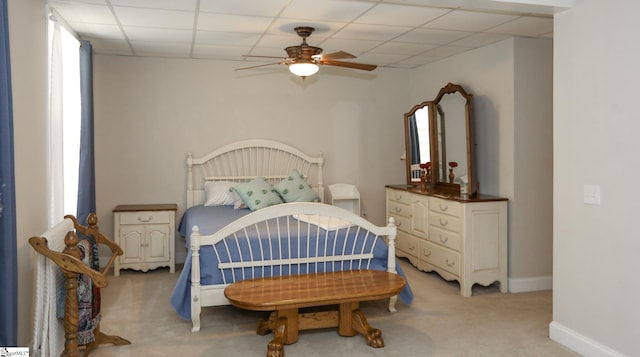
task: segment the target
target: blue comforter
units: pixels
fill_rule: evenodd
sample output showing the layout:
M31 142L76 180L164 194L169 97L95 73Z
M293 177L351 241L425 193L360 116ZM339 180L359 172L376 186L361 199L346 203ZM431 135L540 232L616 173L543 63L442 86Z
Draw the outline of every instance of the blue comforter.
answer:
M201 285L223 284L263 275L267 276L322 271L367 269L387 271L387 247L383 240L370 234L364 230L352 229L342 229L327 231L315 225L306 225L295 239L285 237L279 238L278 230L286 226L286 218L281 218L279 223L275 221L267 227L249 229L231 244L226 245L222 242L218 242L215 247L203 246L200 251ZM219 206L213 207L195 206L186 211L179 226L179 233L186 237L188 249L191 228L194 224L199 226L201 234L206 235L214 233L231 221L249 213L246 209L234 210L232 206ZM358 260L342 262L276 266L269 268L245 268L227 269L224 273L218 268L218 264L233 261L243 261L266 260L284 258L302 258L310 256L324 256L333 254L356 253L367 251L373 247L373 256L372 260ZM191 251L189 250L185 264L170 300L171 306L184 320L190 320ZM408 283L400 295L400 300L409 305L414 297ZM404 277L401 268L397 266L398 273ZM224 221L215 220L210 217L224 218Z

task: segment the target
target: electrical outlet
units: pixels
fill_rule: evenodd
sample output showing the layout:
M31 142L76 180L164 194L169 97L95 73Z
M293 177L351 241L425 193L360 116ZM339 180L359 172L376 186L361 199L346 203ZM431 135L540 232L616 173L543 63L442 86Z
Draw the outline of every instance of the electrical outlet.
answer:
M367 216L367 212L368 211L364 210L361 212L361 216L364 218L368 217Z
M584 203L587 204L596 205L600 205L601 202L600 197L600 186L598 185L584 185Z

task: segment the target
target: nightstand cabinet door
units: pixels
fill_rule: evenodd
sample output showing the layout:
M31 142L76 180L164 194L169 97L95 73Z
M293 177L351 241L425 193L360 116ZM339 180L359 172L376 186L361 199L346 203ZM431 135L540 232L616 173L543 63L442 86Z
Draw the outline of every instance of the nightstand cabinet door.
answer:
M175 272L175 217L176 205L121 205L114 208L114 236L118 239L118 243L125 253L114 262L114 275L119 276L120 269L133 269L145 272L160 267L168 266L171 274Z

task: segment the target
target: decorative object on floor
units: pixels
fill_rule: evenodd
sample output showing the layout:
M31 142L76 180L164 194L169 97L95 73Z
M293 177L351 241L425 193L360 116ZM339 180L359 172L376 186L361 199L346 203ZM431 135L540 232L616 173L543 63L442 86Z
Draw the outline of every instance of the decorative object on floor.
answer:
M224 292L232 305L244 309L258 311L272 311L268 319L260 322L257 331L260 336L274 331L274 339L268 344L267 357L284 356L284 344L292 344L298 341L299 330L338 327L338 335L351 337L359 333L365 336L368 345L374 348L384 347L381 331L370 326L364 314L359 308L359 302L384 299L399 294L406 284L403 278L393 273L371 270L343 271L294 275L246 280L234 283L227 287ZM328 311L299 313L299 308L326 306L339 304L338 311Z
M28 240L34 249L43 256L48 258L60 267L66 279L64 286L66 293L64 304L64 322L65 344L61 356L79 356L80 346L84 346L84 357L88 356L91 351L102 344L125 345L132 343L118 336L107 335L100 331L100 289L107 286L106 274L118 256L123 254L122 249L102 234L97 228L97 216L93 212L87 217L88 227L80 225L74 216L66 215L64 221L55 226L40 237L33 237ZM58 355L59 351L54 351L43 345L47 344L49 336L56 336L45 332L41 334L36 330L32 347L36 356ZM35 300L36 321L48 321L52 325L57 325L55 314L46 316L38 316L40 311L38 305L48 304L55 311L56 294L49 295L42 301L37 301L42 297L37 291ZM111 251L112 255L103 271L99 271L98 244L105 244ZM47 265L37 261L36 282L40 274L45 275L49 272L39 270ZM49 240L55 248L61 244L62 238L66 247L61 253L49 248ZM47 326L40 330L46 330Z
M347 52L340 51L324 55L321 54L323 50L322 48L311 46L307 44L306 40L315 29L313 27L301 26L293 29L303 40L302 44L295 46L290 46L285 48L288 58L265 56L247 55L244 57L252 57L282 59L278 62L258 65L236 69L236 71L278 64L287 65L291 73L304 79L308 76L314 75L319 69L319 65L325 65L351 68L360 70L373 71L378 65L365 64L343 61L337 61L341 59L351 59L357 57Z

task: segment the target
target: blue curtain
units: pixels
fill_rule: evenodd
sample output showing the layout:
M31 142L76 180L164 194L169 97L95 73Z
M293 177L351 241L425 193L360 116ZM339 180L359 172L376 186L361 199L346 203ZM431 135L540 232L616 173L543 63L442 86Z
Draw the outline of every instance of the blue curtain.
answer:
M89 41L82 40L80 47L80 80L81 102L81 130L79 164L79 172L77 208L77 212L76 217L81 224L85 225L87 217L91 212L96 212L95 185L94 142L94 130L93 85L92 47Z
M0 289L0 346L17 346L17 266L15 196L13 133L13 124L9 37L7 6L7 0L0 0L0 253L0 281L3 285Z

